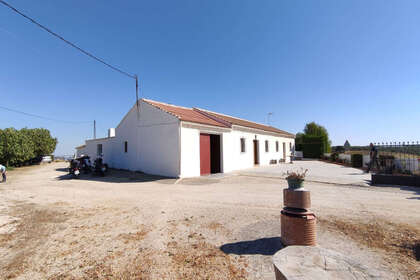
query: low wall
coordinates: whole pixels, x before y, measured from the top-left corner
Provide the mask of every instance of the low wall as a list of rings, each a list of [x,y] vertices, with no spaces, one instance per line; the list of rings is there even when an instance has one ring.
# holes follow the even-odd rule
[[[372,174],[372,184],[375,185],[381,184],[390,185],[411,186],[413,186],[420,187],[420,176],[399,175],[377,174]]]

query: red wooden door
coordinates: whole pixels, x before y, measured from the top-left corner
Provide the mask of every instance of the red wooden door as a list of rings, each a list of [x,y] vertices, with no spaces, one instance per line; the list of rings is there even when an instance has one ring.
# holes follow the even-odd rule
[[[200,134],[200,174],[202,175],[206,175],[211,173],[211,164],[210,143],[210,135],[208,134]]]

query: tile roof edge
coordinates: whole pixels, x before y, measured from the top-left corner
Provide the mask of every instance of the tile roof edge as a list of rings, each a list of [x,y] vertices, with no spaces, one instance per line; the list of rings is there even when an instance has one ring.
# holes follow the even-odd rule
[[[256,125],[261,125],[266,127],[270,127],[274,129],[281,130],[275,127],[270,126],[253,121],[248,120],[229,115],[216,112],[200,108],[194,108],[192,109],[196,109],[202,112],[207,112],[211,114],[211,113],[228,117],[235,119],[248,122],[258,124]],[[291,133],[284,131],[284,133],[279,132],[275,132],[279,134],[284,134],[289,135],[294,137],[296,135]],[[282,129],[281,131],[283,131]]]
[[[193,107],[192,109],[197,112],[203,115],[208,118],[209,118],[226,126],[227,127],[231,128],[232,127],[232,123],[209,114],[209,113],[198,108]]]
[[[253,121],[252,121],[245,119],[229,115],[216,112],[205,109],[199,108],[196,109],[206,112],[220,115],[236,119],[248,122],[254,123],[256,124],[265,126],[269,127],[271,127],[264,124]]]
[[[165,103],[152,100],[150,100],[142,98],[141,100],[146,103],[162,111],[175,117],[180,120],[181,120],[181,117],[174,113],[168,111],[162,108],[157,105],[153,104],[153,102],[162,104],[163,105],[173,106],[176,107],[181,107],[179,106],[168,104]]]

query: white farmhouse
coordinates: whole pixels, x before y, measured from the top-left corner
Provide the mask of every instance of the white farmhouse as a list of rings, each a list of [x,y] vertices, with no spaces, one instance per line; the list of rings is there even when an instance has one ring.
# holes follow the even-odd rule
[[[141,99],[138,106],[135,104],[122,120],[115,130],[111,129],[107,138],[87,140],[85,144],[76,148],[78,155],[85,154],[94,159],[101,154],[110,167],[172,177],[192,177],[214,173],[227,172],[262,165],[276,164],[290,161],[291,152],[294,148],[294,135],[276,128],[221,114],[202,109],[181,107],[145,99]]]

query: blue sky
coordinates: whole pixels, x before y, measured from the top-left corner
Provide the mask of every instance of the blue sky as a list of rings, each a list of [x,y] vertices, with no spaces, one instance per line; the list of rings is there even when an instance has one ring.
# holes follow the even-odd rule
[[[52,1],[7,0],[13,5],[71,41],[124,70],[139,75],[142,86],[141,96],[178,105],[200,107],[264,123],[268,112],[272,112],[271,125],[295,133],[301,131],[307,122],[314,121],[328,128],[333,145],[342,145],[347,138],[353,145],[379,141],[420,141],[419,121],[420,117],[420,30],[420,1],[215,1],[80,1]],[[0,105],[31,113],[59,119],[77,121],[97,121],[99,136],[105,136],[107,128],[116,126],[135,101],[135,86],[134,81],[99,64],[61,42],[0,4]],[[42,120],[0,110],[0,127],[47,127],[59,141],[56,154],[72,154],[73,148],[92,136],[92,124],[71,124]]]

